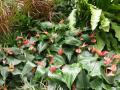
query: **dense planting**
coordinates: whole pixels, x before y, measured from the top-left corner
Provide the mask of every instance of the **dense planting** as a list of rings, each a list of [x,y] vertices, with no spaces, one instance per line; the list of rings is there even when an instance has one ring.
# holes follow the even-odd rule
[[[120,14],[120,4],[119,0],[53,0],[43,1],[45,0],[38,1],[34,0],[30,2],[29,0],[23,0],[23,2],[19,2],[15,1],[12,3],[11,2],[7,3],[3,1],[0,1],[3,5],[0,10],[5,10],[8,8],[12,11],[14,10],[14,15],[12,12],[10,17],[9,16],[5,17],[3,12],[1,12],[0,31],[1,36],[0,45],[0,90],[115,90],[119,90],[120,88],[120,53],[120,34],[119,36],[120,28],[119,24],[120,20],[119,16]],[[4,3],[11,6],[12,5],[16,10],[12,9],[5,6],[4,8]],[[3,25],[2,19],[3,17],[10,22],[8,23],[4,22]],[[19,8],[14,5],[22,5]],[[46,10],[42,10],[42,8]],[[12,22],[9,21],[12,20]]]

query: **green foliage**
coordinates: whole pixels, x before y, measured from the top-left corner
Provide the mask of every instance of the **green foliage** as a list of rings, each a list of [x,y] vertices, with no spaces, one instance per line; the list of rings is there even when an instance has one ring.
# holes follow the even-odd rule
[[[119,15],[119,4],[120,2],[117,0],[110,1],[112,0],[57,0],[54,9],[53,17],[56,16],[52,21],[44,21],[36,20],[25,14],[21,11],[16,13],[14,19],[14,23],[12,27],[13,31],[17,31],[10,36],[6,34],[6,39],[2,39],[1,42],[5,42],[0,48],[0,86],[2,89],[23,90],[104,90],[110,90],[117,89],[119,90],[120,86],[120,82],[119,78],[120,78],[119,72],[120,66],[119,62],[120,60],[120,44],[119,46],[120,41],[119,28],[120,30],[119,24],[120,20]]]
[[[69,20],[69,27],[72,31],[73,30],[75,29],[76,21],[76,11],[78,10],[75,9],[74,8],[68,18]]]
[[[91,29],[94,30],[95,30],[97,26],[99,21],[100,21],[100,15],[101,17],[102,10],[97,8],[96,7],[91,5],[90,7],[91,13],[92,14],[91,17]]]
[[[110,26],[110,20],[103,15],[101,15],[101,24],[99,28],[105,31],[105,32],[109,32]]]
[[[120,32],[119,29],[120,31],[120,26],[117,25],[117,23],[112,22],[112,28],[115,32],[115,37],[119,39],[117,40],[120,41],[120,37],[119,34],[120,36]]]

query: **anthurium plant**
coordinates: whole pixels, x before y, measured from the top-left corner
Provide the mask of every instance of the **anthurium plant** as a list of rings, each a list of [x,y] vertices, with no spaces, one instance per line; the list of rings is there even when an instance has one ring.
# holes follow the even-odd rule
[[[120,88],[120,47],[119,43],[120,39],[119,33],[120,25],[119,27],[120,18],[119,18],[120,4],[119,0],[65,0],[58,1],[54,9],[58,10],[64,7],[67,12],[63,11],[62,14],[58,11],[54,11],[53,20],[54,21],[42,21],[33,19],[24,15],[27,19],[26,20],[22,19],[22,22],[19,22],[20,25],[12,29],[20,31],[14,39],[14,44],[12,45],[5,46],[1,44],[0,51],[0,89],[3,90],[115,90],[119,90]],[[66,3],[65,7],[61,5]],[[68,5],[71,9],[73,10],[69,10]],[[58,19],[59,16],[59,21],[54,19]],[[56,14],[59,13],[59,15]]]

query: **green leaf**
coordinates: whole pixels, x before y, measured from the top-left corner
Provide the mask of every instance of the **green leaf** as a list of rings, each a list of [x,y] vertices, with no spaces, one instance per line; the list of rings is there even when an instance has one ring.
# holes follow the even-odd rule
[[[76,79],[76,90],[88,90],[90,86],[89,83],[89,81],[87,73],[86,74],[85,70],[82,70],[78,75]]]
[[[110,20],[103,15],[101,15],[101,21],[100,22],[101,24],[99,28],[105,31],[105,32],[109,32],[110,26]]]
[[[76,20],[76,13],[77,9],[73,9],[68,18],[69,22],[69,26],[71,30],[75,30]]]
[[[95,44],[95,48],[96,48],[100,50],[104,50],[103,49],[105,45],[104,41],[101,39],[103,38],[101,38],[99,33],[96,33],[96,37],[97,43]]]
[[[71,36],[67,37],[66,36],[64,43],[70,45],[80,46],[81,45],[81,41]]]
[[[81,54],[79,54],[77,58],[78,62],[81,61],[87,60],[86,61],[88,60],[89,62],[92,61],[96,61],[97,59],[97,57],[93,56],[90,52],[86,51],[82,52]]]
[[[36,67],[36,65],[29,61],[28,61],[24,67],[22,71],[22,74],[23,76],[27,74],[35,67]]]
[[[30,40],[30,42],[37,42],[39,40],[37,38],[33,37],[31,37]]]
[[[34,60],[35,56],[33,54],[25,53],[25,60],[30,61]]]
[[[23,53],[23,50],[16,47],[13,47],[11,48],[13,52],[15,55],[19,55],[19,54]]]
[[[38,45],[38,52],[40,53],[46,49],[48,45],[47,43],[41,41]]]
[[[62,70],[60,70],[55,73],[48,72],[48,76],[51,78],[57,79],[65,83],[66,83],[67,87],[71,90],[71,87],[78,74],[81,70],[81,67],[80,69],[79,64],[71,64],[73,65],[68,65],[64,66]]]
[[[88,60],[84,60],[80,62],[82,65],[82,67],[88,71],[90,76],[100,76],[101,74],[100,70],[101,66],[100,62],[95,61],[97,62],[91,62]]]
[[[17,59],[8,57],[7,60],[8,65],[9,64],[16,65],[20,64],[22,61]]]
[[[88,34],[82,34],[81,36],[85,42],[90,42],[92,40],[90,39]]]
[[[119,39],[117,40],[120,41],[120,27],[117,23],[113,22],[111,23],[112,27],[112,28],[115,32],[115,37]]]
[[[117,89],[112,89],[112,87],[110,85],[106,84],[103,83],[102,87],[104,88],[102,89],[109,90],[115,90]]]
[[[43,30],[48,29],[54,28],[52,27],[55,25],[50,22],[43,22],[41,23],[40,24],[40,25]]]
[[[5,53],[1,51],[0,52],[0,61],[5,57]]]
[[[35,73],[34,80],[36,80],[36,81],[46,73],[46,69],[44,67],[38,66]]]
[[[70,30],[65,32],[67,33],[64,35],[69,36],[75,36],[82,30],[76,29],[74,30]]]
[[[0,80],[0,86],[3,86],[4,82],[3,80]]]
[[[114,76],[107,76],[105,72],[105,69],[103,68],[99,69],[101,70],[101,74],[104,79],[105,79],[108,84],[113,84],[114,82]]]
[[[96,78],[90,82],[90,84],[92,88],[93,89],[98,90],[102,90],[102,80],[100,78]]]
[[[16,69],[11,73],[14,75],[21,75],[22,74],[20,70]]]
[[[63,83],[62,83],[59,81],[57,81],[57,82],[53,80],[49,80],[48,82],[48,86],[47,90],[68,90],[67,86]]]
[[[117,37],[116,39],[112,33],[107,34],[110,36],[108,37],[110,40],[110,42],[112,49],[110,49],[115,51],[113,52],[119,53],[120,52],[120,48],[119,43],[117,39]]]
[[[70,62],[73,54],[73,49],[71,48],[66,48],[68,47],[64,48],[64,52],[67,57]]]
[[[54,63],[52,64],[59,66],[61,66],[65,64],[65,61],[63,57],[59,55],[55,55],[54,58]]]
[[[65,80],[63,80],[67,85],[70,90],[71,88],[71,86],[76,78],[78,74],[81,70],[79,66],[79,64],[74,64],[70,65],[66,65],[62,70],[63,74],[63,79]]]
[[[108,34],[107,34],[103,31],[102,30],[99,34],[99,35],[106,45],[108,50],[112,49],[111,48],[110,40],[108,38]]]
[[[91,76],[100,76],[101,74],[100,70],[101,66],[102,63],[98,61],[96,61],[97,59],[97,57],[93,56],[88,52],[86,52],[88,51],[84,52],[78,56],[78,61],[82,66],[82,68],[87,70]]]
[[[58,30],[56,31],[61,30],[59,31],[63,30],[66,30],[68,27],[68,25],[64,24],[56,24],[55,26],[55,30]]]
[[[5,81],[8,75],[8,68],[6,67],[5,67],[1,68],[0,72],[1,70],[1,74],[2,76],[4,81]]]
[[[97,26],[99,21],[100,21],[100,18],[102,11],[103,10],[99,9],[92,5],[90,5],[91,15],[92,13],[91,18],[91,26],[92,30],[95,30]]]

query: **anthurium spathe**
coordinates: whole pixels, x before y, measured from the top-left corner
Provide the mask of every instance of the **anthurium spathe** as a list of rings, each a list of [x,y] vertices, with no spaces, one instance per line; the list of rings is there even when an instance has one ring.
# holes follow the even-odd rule
[[[109,53],[108,51],[101,51],[97,49],[94,47],[92,47],[91,50],[92,53],[96,53],[98,55],[102,57]]]
[[[96,43],[97,42],[96,39],[92,39],[91,41],[92,43]]]
[[[18,36],[17,35],[16,40],[23,40],[24,39],[23,36]]]
[[[33,41],[31,41],[27,39],[28,40],[25,40],[23,41],[23,45],[35,45],[35,42]]]
[[[24,40],[23,43],[23,45],[27,45],[31,42],[28,40]]]
[[[56,72],[57,68],[56,66],[52,66],[48,69],[53,73]]]
[[[75,52],[79,54],[81,53],[81,49],[80,48],[76,48],[78,49],[75,49]]]
[[[112,64],[111,66],[106,68],[106,75],[109,76],[115,76],[115,74],[117,70],[117,65],[116,64]]]
[[[61,47],[58,51],[58,55],[62,55],[64,52],[64,51]]]
[[[104,61],[105,59],[104,64],[107,65],[111,64],[112,60],[112,59],[108,57],[104,57]]]

